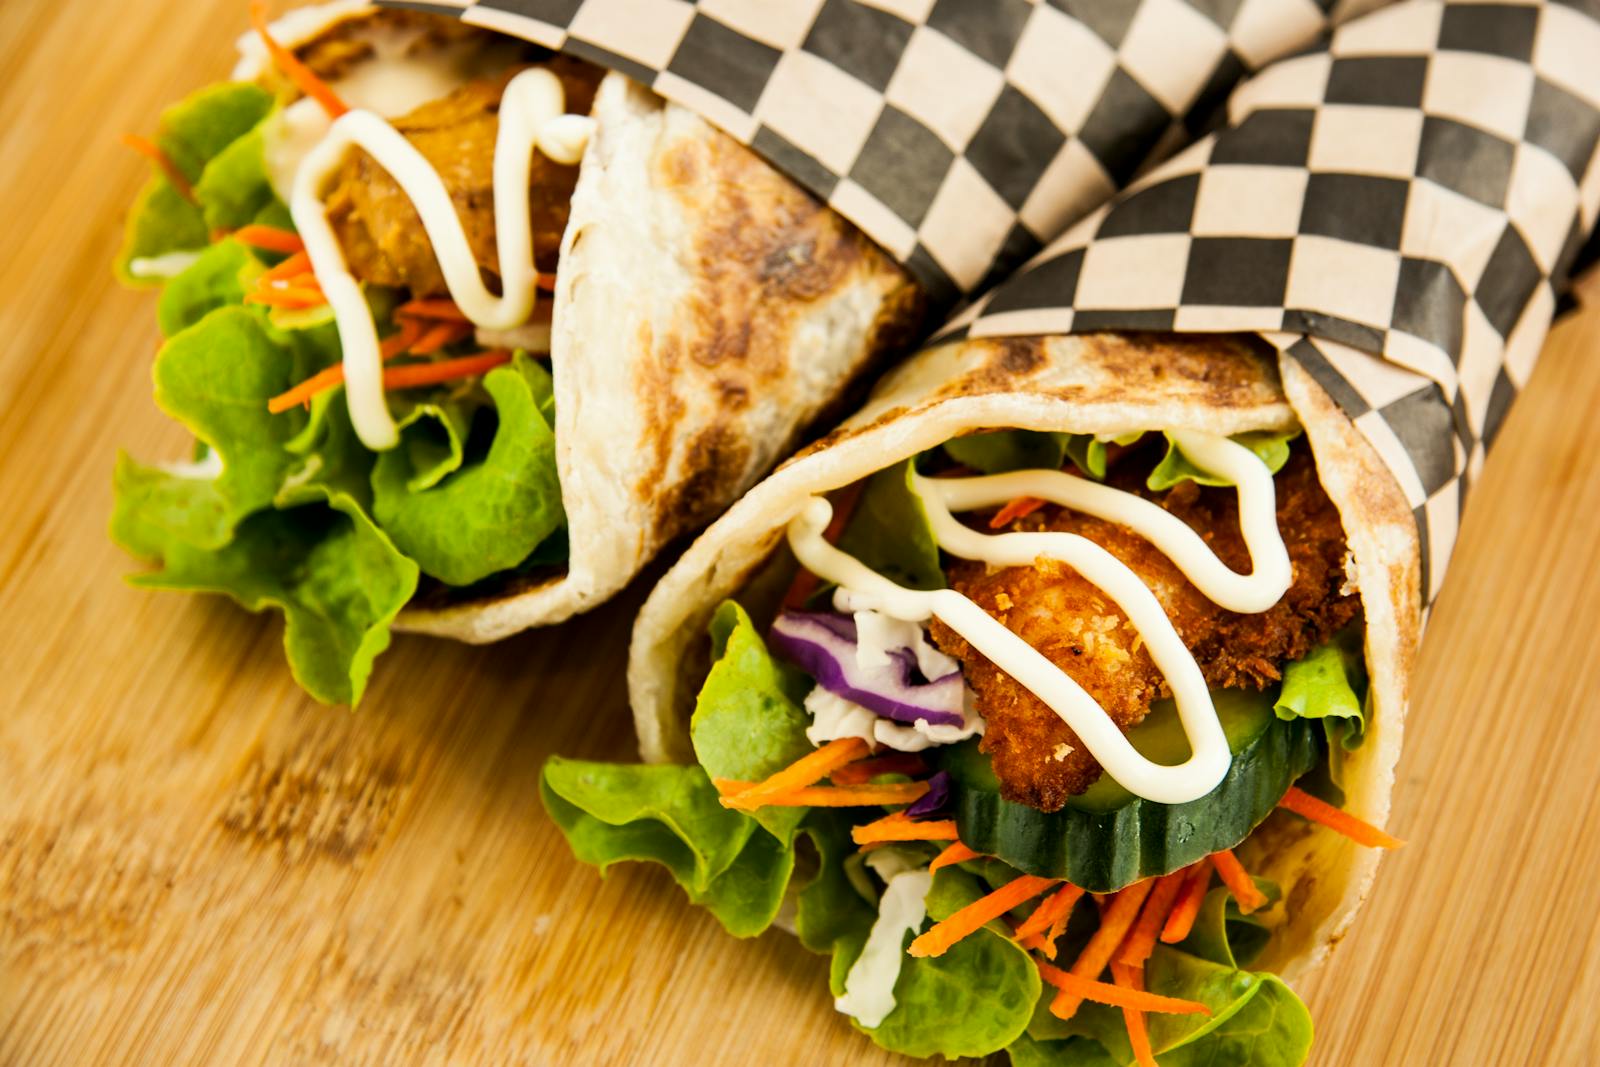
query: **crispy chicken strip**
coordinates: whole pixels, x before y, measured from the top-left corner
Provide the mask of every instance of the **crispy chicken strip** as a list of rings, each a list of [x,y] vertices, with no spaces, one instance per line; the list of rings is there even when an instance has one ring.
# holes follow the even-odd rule
[[[1288,464],[1276,476],[1278,521],[1293,565],[1293,584],[1284,597],[1264,614],[1239,614],[1223,610],[1199,592],[1167,557],[1127,528],[1050,505],[1012,524],[1011,529],[1063,531],[1081,534],[1107,549],[1149,584],[1212,687],[1265,687],[1280,679],[1282,666],[1302,657],[1357,617],[1360,597],[1346,588],[1346,545],[1338,514],[1318,482],[1309,450],[1298,444]],[[1071,675],[1124,730],[1142,720],[1153,701],[1171,692],[1127,617],[1106,595],[1068,566],[1054,561],[990,570],[982,563],[958,561],[948,571],[949,582]],[[941,649],[962,661],[965,676],[989,725],[981,748],[990,755],[1005,798],[1051,812],[1098,779],[1102,769],[1055,712],[937,620],[931,633]],[[1111,477],[1115,485],[1154,499],[1198,531],[1226,565],[1245,571],[1250,561],[1238,528],[1237,495],[1232,488],[1202,488],[1188,481],[1161,495],[1143,489],[1143,463],[1136,478],[1125,461]]]
[[[441,176],[463,224],[475,260],[489,279],[497,276],[498,260],[493,207],[493,164],[500,100],[506,83],[525,65],[465,84],[446,97],[423,105],[392,123],[427,158]],[[417,297],[447,295],[447,286],[417,212],[396,181],[365,152],[356,151],[346,161],[328,201],[329,217],[356,278],[387,286],[404,286]],[[535,153],[529,191],[536,263],[545,271],[556,270],[559,245],[567,223],[578,167],[558,165]],[[562,55],[541,63],[562,79],[568,112],[588,113],[601,72],[591,65]]]

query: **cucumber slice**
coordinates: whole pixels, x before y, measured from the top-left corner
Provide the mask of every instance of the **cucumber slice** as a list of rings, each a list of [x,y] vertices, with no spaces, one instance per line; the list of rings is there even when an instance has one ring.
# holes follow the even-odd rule
[[[1291,784],[1315,765],[1321,754],[1313,724],[1306,720],[1278,720],[1272,710],[1272,694],[1224,689],[1212,694],[1234,757],[1224,781],[1205,797],[1180,805],[1162,805],[1136,797],[1106,776],[1058,812],[1048,813],[1003,799],[989,760],[974,740],[941,750],[938,761],[951,775],[952,798],[962,842],[1027,873],[1065,879],[1092,892],[1108,892],[1148,877],[1168,873],[1242,841],[1273,809]],[[1186,757],[1188,748],[1172,701],[1161,701],[1127,737],[1141,753],[1158,762],[1175,763]]]

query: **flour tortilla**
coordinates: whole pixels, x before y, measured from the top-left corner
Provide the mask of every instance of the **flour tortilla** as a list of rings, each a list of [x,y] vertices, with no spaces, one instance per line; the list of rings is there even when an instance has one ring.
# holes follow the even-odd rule
[[[550,349],[555,401],[557,465],[570,545],[567,565],[468,593],[435,585],[399,615],[395,628],[484,643],[588,610],[617,592],[668,542],[705,525],[795,447],[807,427],[839,411],[852,385],[915,339],[923,318],[924,297],[905,271],[844,219],[748,149],[683,107],[669,103],[617,72],[603,78],[591,113],[597,125],[579,171],[554,291]],[[344,0],[292,12],[276,25],[280,38],[296,48],[346,20],[395,15]],[[246,36],[236,77],[258,77],[265,58],[257,40]]]
[[[1365,742],[1346,763],[1346,810],[1378,826],[1386,822],[1420,624],[1420,566],[1415,525],[1398,487],[1373,450],[1309,375],[1254,340],[1217,335],[1089,334],[1062,337],[989,339],[952,343],[920,354],[886,378],[866,405],[832,434],[800,453],[746,495],[696,541],[658,583],[636,620],[630,656],[629,685],[642,757],[648,761],[692,761],[687,720],[706,665],[706,624],[720,600],[743,593],[759,616],[762,592],[745,593],[781,545],[786,524],[812,495],[834,490],[966,432],[1009,428],[1103,434],[1185,427],[1224,435],[1303,426],[1324,488],[1339,511],[1351,550],[1350,579],[1363,597],[1371,686]],[[1317,965],[1347,928],[1371,884],[1379,853],[1280,812],[1267,820],[1241,849],[1253,870],[1281,884],[1290,906],[1260,965],[1293,980]]]

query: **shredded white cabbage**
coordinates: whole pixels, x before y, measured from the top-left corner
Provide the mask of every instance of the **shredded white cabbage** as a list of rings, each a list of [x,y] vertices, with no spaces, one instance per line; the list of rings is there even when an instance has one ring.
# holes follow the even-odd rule
[[[865,1027],[874,1028],[881,1024],[896,1005],[894,990],[904,959],[903,943],[905,934],[919,929],[926,916],[926,897],[931,887],[932,875],[928,870],[915,868],[911,859],[897,849],[885,848],[869,854],[866,861],[887,883],[879,902],[879,912],[862,953],[846,976],[844,994],[835,999],[835,1009],[853,1017]]]

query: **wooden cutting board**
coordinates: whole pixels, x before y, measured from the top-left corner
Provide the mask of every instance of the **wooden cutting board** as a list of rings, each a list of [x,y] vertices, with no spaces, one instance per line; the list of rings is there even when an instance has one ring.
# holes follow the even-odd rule
[[[150,403],[149,360],[156,342],[152,299],[116,288],[107,266],[144,165],[115,142],[119,131],[150,131],[161,106],[226,70],[243,2],[7,0],[0,4],[0,664],[0,1065],[283,1062],[891,1063],[830,1009],[824,963],[778,932],[744,943],[727,937],[656,869],[620,868],[604,880],[574,862],[536,800],[537,769],[549,753],[625,760],[634,752],[620,674],[629,622],[646,585],[578,623],[479,649],[413,638],[395,641],[360,711],[315,706],[288,679],[279,624],[213,599],[135,592],[119,580],[132,566],[106,539],[112,460],[119,445],[147,459],[181,453],[185,439]],[[1328,970],[1304,990],[1317,1020],[1320,1065],[1600,1063],[1595,1006],[1600,1003],[1600,518],[1600,311],[1561,323],[1482,480],[1426,641],[1400,777],[1394,828],[1412,843],[1386,863],[1370,905]]]

